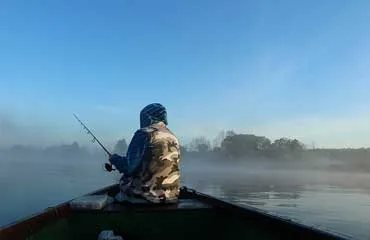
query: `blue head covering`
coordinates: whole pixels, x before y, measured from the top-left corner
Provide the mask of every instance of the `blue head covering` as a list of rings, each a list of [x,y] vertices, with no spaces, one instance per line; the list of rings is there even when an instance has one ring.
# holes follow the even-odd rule
[[[163,122],[167,125],[168,124],[167,119],[167,112],[165,107],[159,103],[152,103],[143,108],[140,113],[140,127],[143,128],[148,126],[162,121]]]

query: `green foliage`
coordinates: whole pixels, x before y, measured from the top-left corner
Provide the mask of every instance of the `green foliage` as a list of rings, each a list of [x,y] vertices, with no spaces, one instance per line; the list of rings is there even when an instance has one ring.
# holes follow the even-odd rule
[[[274,141],[273,145],[272,143],[272,148],[275,150],[280,150],[288,152],[299,152],[304,150],[305,149],[303,144],[296,139],[292,140],[287,138],[281,138],[279,139]]]
[[[304,144],[296,139],[281,138],[272,142],[271,140],[263,136],[258,136],[251,134],[238,134],[233,131],[221,131],[213,141],[213,148],[211,147],[210,142],[204,137],[195,138],[189,143],[188,149],[190,152],[202,154],[211,152],[220,155],[222,154],[233,158],[237,158],[247,156],[257,156],[280,157],[290,155],[295,158],[299,158],[305,149]]]
[[[249,134],[237,134],[226,137],[222,143],[221,146],[222,151],[229,155],[233,157],[239,157],[244,156],[250,153],[265,151],[269,150],[271,143],[271,141],[265,137],[258,136]]]

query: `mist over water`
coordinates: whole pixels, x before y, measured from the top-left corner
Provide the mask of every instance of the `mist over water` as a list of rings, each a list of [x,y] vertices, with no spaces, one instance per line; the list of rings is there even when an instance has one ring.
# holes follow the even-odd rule
[[[182,160],[182,184],[200,191],[241,205],[254,207],[265,210],[273,214],[292,219],[305,224],[336,232],[340,232],[359,239],[370,239],[370,176],[364,171],[342,171],[330,169],[333,162],[342,162],[334,160],[306,162],[289,161],[279,162],[273,159],[250,159],[246,160],[224,159],[215,159],[205,156],[191,157],[185,155]],[[2,193],[0,209],[0,224],[3,225],[42,210],[48,207],[116,182],[120,177],[118,173],[110,173],[103,171],[103,164],[106,159],[104,153],[98,152],[86,154],[79,154],[60,147],[53,150],[53,155],[46,150],[16,149],[1,150],[0,161],[0,189]]]
[[[368,173],[360,172],[346,172],[319,170],[313,165],[303,164],[300,168],[296,166],[291,169],[275,168],[275,163],[260,165],[254,161],[250,163],[245,163],[235,166],[228,164],[207,164],[201,165],[202,169],[197,169],[196,165],[183,165],[183,182],[199,191],[245,206],[252,207],[267,211],[272,214],[293,220],[301,223],[356,239],[370,239],[370,177]]]

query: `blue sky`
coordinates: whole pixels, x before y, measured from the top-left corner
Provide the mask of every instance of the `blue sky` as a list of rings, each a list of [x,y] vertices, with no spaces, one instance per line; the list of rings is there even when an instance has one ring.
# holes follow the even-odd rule
[[[283,136],[298,138],[305,142],[327,147],[370,146],[370,98],[368,93],[370,86],[370,18],[368,12],[370,1],[247,1],[243,0],[223,1],[219,0],[153,1],[146,0],[102,1],[32,1],[10,0],[1,2],[0,13],[0,120],[0,144],[26,143],[31,144],[39,143],[44,144],[78,141],[85,142],[87,137],[71,114],[76,113],[106,142],[113,142],[122,136],[129,139],[138,126],[139,112],[147,103],[161,102],[168,108],[170,128],[185,142],[194,136],[202,135],[212,138],[222,129],[234,129],[239,132],[264,135],[273,139]]]

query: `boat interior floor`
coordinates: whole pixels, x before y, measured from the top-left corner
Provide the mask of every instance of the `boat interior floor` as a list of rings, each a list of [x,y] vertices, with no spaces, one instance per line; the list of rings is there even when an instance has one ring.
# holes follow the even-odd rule
[[[144,204],[134,204],[134,202],[118,203],[112,203],[100,210],[74,210],[67,216],[51,224],[36,234],[32,239],[50,239],[50,235],[54,239],[96,239],[100,232],[104,230],[113,230],[116,235],[122,236],[125,240],[130,239],[168,239],[172,238],[177,240],[184,239],[200,239],[204,237],[214,239],[233,239],[237,238],[260,239],[278,239],[275,234],[265,230],[263,226],[243,221],[240,217],[213,207],[196,199],[186,199],[180,199],[177,204],[162,205]]]

